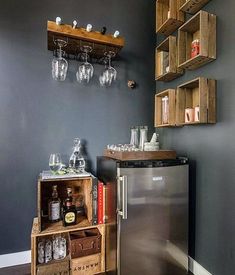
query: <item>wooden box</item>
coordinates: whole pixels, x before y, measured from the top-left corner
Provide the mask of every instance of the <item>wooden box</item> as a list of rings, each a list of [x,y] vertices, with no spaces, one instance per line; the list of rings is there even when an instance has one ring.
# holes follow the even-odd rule
[[[175,99],[176,101],[175,94],[175,89],[169,89],[155,95],[155,127],[170,127],[175,126]],[[166,96],[168,96],[169,100],[169,120],[168,124],[163,124],[162,119],[162,98]]]
[[[102,237],[98,229],[99,228],[92,228],[94,229],[82,230],[75,232],[70,233],[70,246],[71,258],[77,258],[99,253],[101,252],[101,239]]]
[[[177,90],[176,99],[176,124],[179,125],[199,124],[216,123],[216,81],[214,80],[204,78],[200,77],[200,78],[195,79],[179,86],[178,86]],[[185,108],[194,108],[198,105],[200,116],[199,114],[200,120],[196,122],[185,123]]]
[[[93,275],[102,271],[101,268],[101,255],[99,254],[95,254],[89,256],[73,259],[71,259],[71,270],[70,274],[73,275]]]
[[[181,4],[180,9],[182,11],[190,14],[194,14],[200,10],[201,10],[203,6],[207,4],[210,0],[181,0]]]
[[[77,226],[69,227],[65,227],[61,226],[56,228],[40,232],[39,233],[39,229],[38,218],[35,218],[33,224],[31,236],[31,275],[36,275],[37,273],[38,268],[40,268],[40,270],[45,270],[44,266],[49,267],[52,263],[53,265],[54,261],[52,261],[46,264],[38,264],[37,259],[37,245],[40,239],[46,238],[45,239],[53,237],[53,235],[58,234],[67,234],[78,231],[79,230],[75,227]],[[93,273],[104,272],[105,270],[105,236],[106,228],[104,224],[100,224],[102,225],[84,227],[80,230],[85,230],[97,228],[102,236],[101,241],[101,250],[100,257],[101,269],[98,271]],[[68,259],[70,260],[70,268],[71,266],[71,258],[70,249],[68,249],[68,255],[66,259],[59,261],[55,261],[58,263],[62,262]],[[81,258],[85,258],[87,257],[83,257]],[[87,258],[88,260],[91,258]],[[82,274],[84,273],[80,273],[78,274]]]
[[[210,14],[204,11],[200,11],[189,20],[185,24],[179,28],[178,33],[178,64],[179,68],[193,70],[198,68],[216,59],[216,17],[214,14]],[[200,46],[199,54],[191,58],[192,46],[192,42],[196,40],[200,41],[199,42]]]
[[[163,34],[167,36],[174,32],[180,26],[184,23],[185,19],[185,13],[179,10],[180,4],[180,0],[157,0],[156,3],[156,32],[159,33]]]
[[[62,226],[62,221],[54,223],[50,223],[48,220],[48,201],[51,197],[52,191],[52,186],[57,184],[58,195],[62,203],[67,195],[66,187],[71,187],[73,191],[73,195],[75,200],[79,195],[83,195],[84,199],[86,216],[78,216],[77,221],[77,225],[73,226],[80,227],[84,227],[92,225],[92,189],[93,177],[87,177],[85,178],[77,178],[57,179],[43,180],[39,179],[38,184],[38,216],[39,230],[44,232],[44,230],[49,232],[54,231]]]
[[[170,81],[182,75],[183,74],[183,70],[178,68],[177,59],[178,52],[177,47],[177,41],[175,36],[170,36],[166,39],[157,47],[156,52],[156,60],[155,64],[156,80],[159,81],[163,81],[165,82]]]
[[[56,261],[54,260],[46,264],[41,264],[37,265],[36,274],[39,275],[61,275],[61,274],[65,275],[69,275],[70,273],[70,263],[69,258],[67,258],[64,260]]]

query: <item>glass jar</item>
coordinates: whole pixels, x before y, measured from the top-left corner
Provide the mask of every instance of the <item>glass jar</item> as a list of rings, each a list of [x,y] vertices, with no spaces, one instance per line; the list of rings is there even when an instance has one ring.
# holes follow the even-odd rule
[[[148,131],[148,127],[146,126],[141,126],[140,129],[140,137],[139,148],[142,152],[144,150],[144,146],[145,142],[146,142],[148,141],[147,137]]]

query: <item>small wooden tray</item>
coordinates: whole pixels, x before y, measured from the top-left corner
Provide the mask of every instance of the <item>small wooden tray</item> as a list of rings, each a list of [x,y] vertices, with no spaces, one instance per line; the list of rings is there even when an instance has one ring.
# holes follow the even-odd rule
[[[171,150],[167,150],[151,151],[146,151],[126,152],[122,152],[105,149],[104,152],[104,156],[123,161],[132,160],[152,160],[171,159],[175,159],[176,157],[176,152]]]

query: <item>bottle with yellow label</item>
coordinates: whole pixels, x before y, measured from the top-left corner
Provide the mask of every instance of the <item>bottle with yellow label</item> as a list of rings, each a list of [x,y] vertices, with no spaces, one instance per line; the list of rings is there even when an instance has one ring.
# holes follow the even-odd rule
[[[64,202],[63,211],[63,226],[68,226],[75,225],[76,223],[76,218],[77,218],[75,205],[73,203],[72,193],[72,189],[71,188],[67,188],[67,197]]]

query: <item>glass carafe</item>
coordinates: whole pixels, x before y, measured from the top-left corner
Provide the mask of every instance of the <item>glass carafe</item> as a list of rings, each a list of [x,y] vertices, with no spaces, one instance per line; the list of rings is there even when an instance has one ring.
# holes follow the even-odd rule
[[[74,141],[74,147],[73,152],[70,158],[69,163],[69,167],[74,169],[77,172],[81,172],[82,174],[85,170],[85,161],[83,155],[82,157],[81,148],[81,142],[79,138],[75,138]]]

